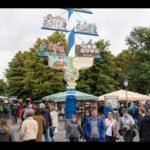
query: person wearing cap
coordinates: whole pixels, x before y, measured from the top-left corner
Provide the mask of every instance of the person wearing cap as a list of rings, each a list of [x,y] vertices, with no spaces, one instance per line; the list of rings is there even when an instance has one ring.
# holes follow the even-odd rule
[[[44,132],[45,141],[47,142],[51,141],[49,139],[49,129],[52,125],[52,120],[51,119],[50,112],[47,108],[46,110],[44,103],[40,103],[39,107],[41,110],[41,115],[45,118],[46,124]]]

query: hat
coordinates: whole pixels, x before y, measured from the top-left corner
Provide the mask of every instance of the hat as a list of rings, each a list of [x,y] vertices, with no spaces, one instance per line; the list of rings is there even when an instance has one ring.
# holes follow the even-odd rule
[[[42,108],[40,109],[44,108],[45,108],[45,107],[44,103],[40,103],[39,108]]]

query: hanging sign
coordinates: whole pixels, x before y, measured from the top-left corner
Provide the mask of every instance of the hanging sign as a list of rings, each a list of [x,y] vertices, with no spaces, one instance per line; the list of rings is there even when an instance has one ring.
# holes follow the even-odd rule
[[[44,16],[43,27],[44,27],[52,29],[57,29],[66,30],[67,26],[67,24],[66,19],[63,18],[59,16],[54,17],[50,14],[48,14],[45,18]]]
[[[79,32],[83,32],[88,33],[97,34],[97,28],[95,24],[88,24],[86,21],[82,22],[81,21],[81,20],[77,20],[76,31]]]
[[[108,103],[111,104],[112,108],[115,109],[119,108],[119,97],[117,96],[104,96],[104,101],[106,106]]]
[[[76,56],[79,57],[94,57],[95,58],[100,57],[99,50],[98,50],[96,45],[91,43],[87,43],[87,44],[83,42],[79,45],[77,45],[76,50]]]
[[[83,70],[88,68],[92,66],[94,62],[94,58],[92,57],[87,57],[89,58],[83,57],[75,57],[73,60],[73,66],[78,70],[84,69]]]

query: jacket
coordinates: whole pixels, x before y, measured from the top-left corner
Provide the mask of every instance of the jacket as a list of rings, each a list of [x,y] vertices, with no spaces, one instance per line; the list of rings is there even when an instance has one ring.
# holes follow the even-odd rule
[[[50,111],[50,114],[52,122],[52,127],[58,127],[59,126],[58,121],[58,116],[56,111],[52,111],[51,113]]]
[[[46,122],[44,117],[41,115],[36,115],[32,117],[34,118],[33,119],[37,121],[38,125],[38,132],[37,137],[37,141],[42,141],[42,138],[45,126],[46,126]]]
[[[53,124],[52,123],[52,122],[49,110],[44,108],[41,110],[42,117],[43,116],[45,118],[46,124],[46,129]]]
[[[109,112],[113,112],[113,109],[111,107],[105,106],[104,107],[103,111],[105,112],[103,112],[106,118],[108,118],[108,114]]]
[[[142,120],[141,123],[141,134],[140,132],[141,135],[141,139],[142,137],[143,141],[150,142],[150,115],[145,115]]]
[[[83,137],[83,131],[81,127],[78,123],[79,122],[73,122],[71,121],[68,126],[67,129],[67,138],[68,136],[71,137],[80,137],[81,134]]]
[[[20,132],[20,138],[22,141],[26,141],[35,139],[36,140],[37,139],[38,129],[38,125],[37,121],[36,121],[31,117],[29,117],[25,119],[22,124]]]
[[[11,142],[15,141],[14,138],[14,132],[13,134],[12,130],[8,129],[10,128],[8,127],[4,126],[6,127],[0,127],[0,142]]]
[[[118,137],[118,130],[117,121],[114,119],[113,118],[112,125],[112,132],[114,137]],[[105,124],[108,124],[108,118],[106,118],[105,123]],[[109,125],[108,126],[106,125],[106,131]]]
[[[134,126],[135,124],[135,122],[132,116],[128,115],[127,119],[126,117],[125,119],[124,115],[121,119],[121,123],[120,124],[121,128],[123,128],[129,126]]]
[[[100,134],[99,138],[100,142],[104,142],[105,140],[105,126],[103,121],[101,117],[97,117],[97,124],[98,122],[97,126],[98,124],[99,136]],[[92,117],[91,116],[87,118],[85,124],[85,134],[87,139],[85,140],[89,141],[90,139],[91,133],[92,121]]]

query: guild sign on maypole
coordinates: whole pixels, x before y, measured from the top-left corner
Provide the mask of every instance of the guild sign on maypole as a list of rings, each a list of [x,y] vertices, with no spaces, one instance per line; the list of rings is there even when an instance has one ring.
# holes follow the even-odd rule
[[[65,110],[66,119],[71,119],[72,115],[76,114],[76,94],[75,90],[76,84],[76,80],[78,80],[79,76],[79,70],[87,69],[93,65],[95,57],[97,59],[101,58],[99,50],[98,50],[96,45],[91,42],[87,43],[82,42],[81,44],[77,45],[75,50],[75,34],[82,34],[90,36],[98,36],[97,29],[95,25],[96,24],[90,24],[85,21],[81,22],[80,20],[75,21],[75,12],[85,13],[90,14],[92,14],[91,10],[83,9],[67,8],[69,9],[66,9],[68,13],[68,21],[64,18],[59,16],[55,16],[55,17],[50,14],[47,15],[44,19],[43,25],[42,29],[49,30],[59,31],[68,33],[68,46],[67,53],[62,45],[61,41],[57,41],[57,43],[46,43],[42,42],[40,46],[39,53],[39,57],[49,60],[48,61],[49,66],[53,69],[62,70],[64,73],[64,79],[67,83],[67,85],[66,92],[67,90]]]

